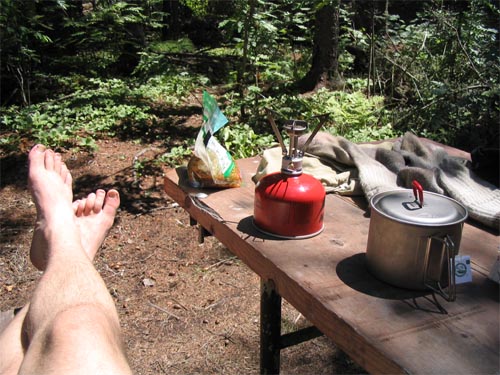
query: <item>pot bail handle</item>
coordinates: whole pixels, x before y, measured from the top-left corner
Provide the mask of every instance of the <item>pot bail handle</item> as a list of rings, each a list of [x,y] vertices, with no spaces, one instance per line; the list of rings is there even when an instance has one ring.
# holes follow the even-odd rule
[[[428,237],[424,262],[424,285],[428,288],[442,296],[445,299],[450,302],[454,301],[456,298],[455,265],[455,260],[456,250],[454,242],[448,234],[443,238],[441,238],[436,236]],[[441,280],[434,280],[435,285],[433,285],[429,273],[431,253],[431,244],[434,239],[442,244],[440,251],[439,269],[442,270],[443,263],[445,262],[447,274],[448,292],[444,290],[443,286],[441,284]]]
[[[413,192],[416,202],[421,206],[419,207],[423,207],[423,201],[424,203],[423,194],[423,189],[421,185],[417,180],[413,180],[412,183]],[[418,192],[418,196],[417,198],[417,194]]]

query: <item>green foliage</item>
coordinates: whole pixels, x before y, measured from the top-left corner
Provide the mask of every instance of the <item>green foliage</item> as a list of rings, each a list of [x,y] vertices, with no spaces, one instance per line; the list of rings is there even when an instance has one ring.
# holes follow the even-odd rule
[[[113,136],[121,133],[136,134],[138,129],[143,133],[153,126],[157,126],[157,116],[152,111],[152,103],[163,106],[175,107],[181,104],[183,99],[195,85],[195,77],[185,74],[171,72],[171,76],[153,77],[141,85],[137,82],[115,79],[104,80],[93,78],[83,81],[80,77],[76,77],[75,82],[80,82],[73,93],[50,101],[25,107],[11,106],[0,111],[0,120],[5,131],[0,136],[0,145],[14,149],[22,138],[28,138],[52,147],[70,147],[95,148],[95,140],[100,136]]]
[[[195,47],[192,42],[189,38],[180,38],[182,39],[174,40],[158,41],[154,42],[149,45],[149,49],[153,52],[160,53],[170,53],[195,52]]]
[[[161,41],[159,31],[163,21],[162,0],[84,2],[88,6],[93,2],[95,7],[75,17],[75,3],[61,0],[46,1],[44,8],[39,1],[0,0],[2,7],[0,16],[2,85],[7,84],[21,106],[1,107],[0,148],[14,147],[24,139],[36,140],[54,147],[76,147],[94,148],[99,136],[126,136],[134,140],[153,136],[170,123],[165,110],[182,107],[189,96],[205,86],[217,87],[201,73],[219,69],[201,59],[187,62],[171,54],[213,55],[233,70],[231,78],[220,87],[222,108],[232,122],[220,134],[225,145],[236,158],[254,155],[275,141],[264,110],[270,108],[277,112],[278,122],[294,118],[303,119],[314,125],[318,115],[329,114],[325,130],[357,142],[394,137],[407,130],[452,145],[467,148],[498,136],[500,97],[497,19],[500,11],[487,0],[472,0],[455,13],[443,2],[428,2],[428,7],[413,22],[405,23],[395,15],[374,15],[373,20],[384,27],[371,32],[353,27],[354,9],[351,3],[334,0],[296,1],[234,0],[229,8],[235,11],[219,24],[228,44],[199,52],[187,37],[174,41]],[[310,66],[315,11],[326,3],[340,6],[341,28],[340,65],[346,84],[343,90],[335,92],[323,90],[302,97],[294,91],[294,83],[304,76]],[[369,78],[368,71],[352,78],[354,57],[343,50],[348,45],[358,47],[368,53],[373,44],[374,52]],[[115,76],[120,55],[130,47],[129,43],[135,43],[141,60],[130,78]],[[196,17],[211,20],[219,15],[210,13],[217,7],[207,0],[182,0]],[[187,156],[191,150],[189,143],[181,143],[163,157],[165,161],[174,162]],[[130,24],[144,27],[144,46],[131,38]],[[11,100],[2,93],[2,102]]]
[[[380,96],[374,96],[368,97],[360,91],[350,93],[341,91],[331,92],[325,90],[321,90],[313,96],[311,103],[314,112],[318,112],[322,111],[329,114],[330,121],[326,125],[326,129],[331,133],[335,135],[339,135],[347,138],[354,142],[359,142],[390,138],[394,137],[395,133],[392,128],[388,120],[388,112],[384,107],[384,98]]]
[[[122,81],[114,80],[105,82],[95,79],[90,83],[97,86],[92,89],[85,89],[79,90],[69,97],[63,98],[59,101],[38,104],[27,107],[11,107],[1,113],[1,120],[5,127],[14,132],[19,136],[33,139],[50,147],[62,147],[75,146],[95,148],[95,136],[99,134],[112,135],[119,124],[123,124],[127,120],[136,124],[147,121],[151,117],[147,109],[138,105],[122,103],[127,95],[133,96],[134,92],[124,85]]]
[[[175,71],[174,65],[165,54],[170,53],[194,53],[195,51],[192,42],[186,38],[175,41],[164,41],[155,43],[150,46],[149,50],[139,53],[140,57],[140,61],[133,73],[134,76],[144,79],[154,76],[164,76],[171,77],[171,72]],[[206,82],[206,77],[199,76],[193,73],[187,79],[194,81],[200,79]],[[185,65],[181,68],[186,72],[187,72]]]
[[[289,95],[285,94],[265,98],[257,88],[249,88],[245,98],[245,104],[249,104],[246,100],[253,102],[252,111],[249,115],[245,127],[241,129],[232,126],[224,129],[225,133],[233,133],[226,147],[233,148],[236,154],[239,146],[243,149],[245,155],[254,154],[273,143],[272,129],[265,116],[265,108],[270,108],[277,114],[275,119],[279,124],[289,119],[295,119],[306,120],[310,127],[314,127],[318,121],[316,118],[321,115],[328,115],[328,119],[322,129],[333,134],[345,137],[354,142],[363,142],[397,137],[401,132],[393,129],[390,119],[392,113],[384,106],[384,99],[381,95],[368,97],[360,91],[330,91],[323,89],[313,94],[306,96]],[[224,108],[225,113],[231,117],[237,117],[239,107],[243,104],[237,95],[226,96],[226,102],[230,104]],[[349,86],[355,87],[359,84],[359,80],[348,80]],[[245,149],[252,149],[251,144],[255,144],[254,149],[248,153]],[[263,138],[260,145],[259,138]]]
[[[60,41],[67,49],[79,51],[75,54],[68,54],[65,59],[59,62],[95,74],[102,74],[109,70],[129,44],[139,43],[130,36],[129,25],[136,23],[152,29],[162,26],[154,17],[147,17],[143,7],[133,5],[126,1],[116,1],[104,6],[99,6],[81,17],[72,19],[66,19],[65,27],[71,31],[70,37]],[[142,48],[139,44],[136,48]]]
[[[25,106],[31,102],[31,86],[32,72],[36,64],[40,62],[41,54],[40,50],[53,42],[47,33],[51,26],[46,25],[45,18],[41,15],[37,15],[34,10],[35,6],[35,2],[21,2],[14,0],[1,0],[0,5],[0,33],[1,49],[0,60],[2,61],[0,75],[5,76],[10,76],[16,83],[17,89],[20,93],[21,101]],[[61,7],[65,2],[60,2]]]
[[[200,17],[207,15],[209,2],[208,0],[181,0],[181,2],[192,10],[195,16]]]
[[[199,87],[200,84],[207,84],[208,82],[206,77],[191,74],[186,71],[179,71],[171,69],[167,74],[161,75],[153,76],[137,87],[134,91],[148,101],[148,102],[176,107],[181,105],[189,94],[192,91]]]
[[[234,159],[250,157],[260,154],[261,152],[275,143],[274,135],[268,134],[256,134],[249,124],[230,124],[219,131],[223,134],[217,137],[221,137],[224,145]]]
[[[479,144],[486,144],[488,139],[498,139],[498,124],[500,120],[498,113],[500,88],[499,79],[498,30],[487,25],[485,1],[471,1],[470,10],[465,12],[453,12],[444,8],[431,8],[414,22],[407,25],[394,18],[391,21],[390,33],[380,46],[382,64],[379,71],[381,79],[392,83],[387,89],[398,104],[394,111],[398,114],[398,120],[395,126],[402,129],[408,129],[441,142],[455,145],[469,150]],[[496,20],[500,14],[497,8],[489,8]]]
[[[155,160],[159,165],[167,165],[173,167],[186,163],[185,162],[193,153],[194,139],[192,140],[186,140],[183,145],[175,146],[170,148],[169,151],[163,154]]]
[[[236,4],[236,11],[233,16],[220,23],[220,27],[233,37],[235,51],[244,58],[249,65],[246,69],[250,75],[249,79],[255,83],[259,84],[300,78],[308,59],[301,59],[305,51],[298,52],[298,45],[310,39],[311,35],[310,23],[312,11],[307,1],[284,0],[279,2],[270,2],[262,0],[254,0],[255,7],[248,1],[238,0]]]

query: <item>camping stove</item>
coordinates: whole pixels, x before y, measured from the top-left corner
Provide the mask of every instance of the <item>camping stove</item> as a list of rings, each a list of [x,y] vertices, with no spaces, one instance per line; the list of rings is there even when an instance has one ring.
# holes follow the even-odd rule
[[[325,200],[325,190],[321,182],[309,174],[303,173],[302,168],[303,155],[305,150],[323,123],[321,121],[300,150],[298,146],[298,137],[307,131],[307,122],[299,120],[290,120],[285,123],[284,128],[290,139],[288,149],[283,142],[281,135],[269,111],[268,117],[281,146],[283,154],[281,171],[265,175],[257,184],[255,190],[254,213],[254,224],[261,231],[276,237],[293,239],[302,238],[308,238],[319,234],[323,229],[324,204]]]

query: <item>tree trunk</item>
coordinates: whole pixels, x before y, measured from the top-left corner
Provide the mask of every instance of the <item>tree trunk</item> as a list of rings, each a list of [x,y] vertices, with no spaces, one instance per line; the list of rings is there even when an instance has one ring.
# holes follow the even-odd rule
[[[121,54],[117,61],[116,66],[119,72],[126,75],[131,74],[140,61],[139,53],[144,45],[145,43],[145,37],[144,24],[137,22],[128,22],[125,26],[128,39],[124,41],[122,53]],[[133,6],[141,6],[141,0],[127,0],[128,3]]]
[[[256,5],[256,0],[249,0],[249,6],[248,13],[245,20],[245,26],[243,32],[243,54],[241,62],[238,67],[237,74],[238,91],[243,104],[244,102],[244,94],[243,90],[245,78],[247,72],[248,62],[248,50],[250,34],[252,31],[252,22],[254,17]],[[240,108],[240,113],[242,118],[246,118],[244,104]]]
[[[316,90],[323,87],[332,88],[338,88],[341,83],[341,78],[339,73],[338,62],[339,24],[339,9],[340,5],[337,1],[335,4],[329,4],[322,7],[316,12],[315,19],[315,29],[313,41],[313,52],[311,69],[299,83],[300,92],[306,92]]]
[[[181,10],[182,5],[180,1],[176,0],[163,0],[162,6],[162,10],[164,13],[162,31],[162,40],[174,40],[179,39],[182,33],[182,25],[181,20],[182,8]]]

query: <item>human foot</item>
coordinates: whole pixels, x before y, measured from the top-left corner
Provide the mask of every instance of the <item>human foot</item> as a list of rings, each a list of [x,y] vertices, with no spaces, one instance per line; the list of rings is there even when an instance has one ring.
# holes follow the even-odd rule
[[[85,198],[74,201],[72,204],[75,216],[75,221],[80,234],[81,244],[86,254],[91,261],[94,259],[96,253],[102,244],[106,236],[113,224],[120,201],[119,193],[113,189],[107,192],[99,188],[95,193],[90,194]],[[40,246],[46,246],[43,241],[43,234],[36,227],[32,244],[31,257],[31,261],[36,268],[43,271],[46,267],[46,259],[42,257],[44,251],[39,249]]]
[[[37,209],[37,222],[34,233],[30,254],[31,261],[35,267],[42,271],[46,268],[48,256],[48,240],[45,231],[48,226],[45,217],[51,213],[50,207],[45,201],[56,202],[62,199],[65,203],[65,211],[67,215],[67,199],[71,199],[72,193],[71,186],[72,182],[71,175],[62,161],[60,155],[56,154],[42,146],[38,145],[33,148],[29,157],[30,166],[29,183]],[[99,189],[94,193],[89,194],[86,198],[74,201],[71,205],[71,217],[67,218],[71,229],[75,223],[77,233],[83,249],[91,261],[105,238],[114,221],[115,215],[120,203],[119,193],[113,189],[106,193],[103,189]],[[58,179],[63,181],[66,186],[62,194],[56,189],[57,194],[49,199],[45,197],[47,186],[59,187],[60,183]],[[56,180],[44,185],[47,172],[56,172],[49,176]],[[61,228],[66,228],[66,224],[62,223]]]
[[[37,215],[44,219],[54,219],[63,213],[53,210],[56,208],[64,209],[71,205],[72,199],[72,176],[64,163],[60,154],[56,153],[42,145],[36,145],[31,150],[28,157],[29,165],[28,185],[37,209]]]
[[[75,213],[77,225],[80,231],[81,241],[83,248],[90,260],[93,260],[97,251],[102,244],[109,230],[113,224],[120,201],[119,193],[113,189],[106,192],[100,188],[94,193],[89,194],[86,198],[73,202],[73,208]]]
[[[28,185],[37,210],[36,226],[31,248],[30,255],[35,266],[45,264],[50,254],[49,241],[58,241],[64,244],[79,239],[72,206],[72,177],[66,166],[62,161],[61,155],[47,149],[42,145],[36,145],[30,150],[28,161],[29,168],[28,179]]]

